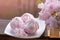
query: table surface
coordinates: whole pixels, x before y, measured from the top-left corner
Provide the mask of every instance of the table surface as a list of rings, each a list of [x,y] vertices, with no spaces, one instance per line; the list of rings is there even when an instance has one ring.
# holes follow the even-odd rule
[[[7,24],[11,21],[9,20],[0,20],[0,40],[49,40],[50,38],[49,37],[45,37],[44,34],[39,38],[29,39],[25,39],[17,38],[7,35],[3,33]]]
[[[0,39],[3,40],[41,40],[39,39],[43,40],[47,40],[51,38],[47,37],[41,36],[40,38],[28,39],[24,39],[13,37],[8,35],[2,34],[0,34]]]

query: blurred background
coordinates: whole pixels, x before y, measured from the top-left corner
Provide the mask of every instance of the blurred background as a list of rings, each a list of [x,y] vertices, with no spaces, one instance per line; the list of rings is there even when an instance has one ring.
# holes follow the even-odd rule
[[[37,2],[41,0],[36,1],[38,0],[0,0],[0,19],[10,19],[16,16],[20,16],[25,13],[28,12],[32,14],[36,17],[38,17],[38,11],[39,11],[37,7],[37,4],[41,2]]]
[[[45,2],[43,1],[45,0],[0,0],[0,32],[1,34],[4,30],[2,29],[5,29],[6,25],[11,21],[9,20],[1,20],[4,19],[11,19],[16,16],[20,16],[27,12],[32,14],[36,17],[38,17],[38,11],[39,13],[40,9],[38,9],[37,5],[41,3],[41,1]],[[45,32],[47,36],[56,37],[60,37],[60,28],[55,29],[57,30],[49,30]],[[2,24],[3,24],[3,25],[2,26]]]

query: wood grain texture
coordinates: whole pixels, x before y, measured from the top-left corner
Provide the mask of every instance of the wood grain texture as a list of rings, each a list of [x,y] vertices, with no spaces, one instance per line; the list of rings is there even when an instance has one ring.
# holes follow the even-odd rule
[[[28,12],[32,14],[36,17],[38,16],[38,11],[37,4],[37,0],[0,0],[0,18],[10,19],[16,16],[20,16],[25,13]]]

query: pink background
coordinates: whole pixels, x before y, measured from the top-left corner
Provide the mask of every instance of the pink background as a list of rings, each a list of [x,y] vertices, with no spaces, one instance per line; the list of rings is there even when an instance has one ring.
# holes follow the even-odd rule
[[[36,12],[38,12],[37,8],[38,10],[37,5],[37,0],[0,0],[0,20],[1,18],[4,19],[2,18],[7,19],[11,19],[13,17],[17,16],[21,16],[23,13],[28,12],[32,13],[36,18],[38,16],[35,14],[39,14]]]

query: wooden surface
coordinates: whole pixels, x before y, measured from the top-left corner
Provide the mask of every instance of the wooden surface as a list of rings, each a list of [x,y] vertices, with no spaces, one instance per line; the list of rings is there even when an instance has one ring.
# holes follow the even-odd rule
[[[3,33],[5,29],[5,28],[10,21],[11,20],[0,19],[0,40],[24,40],[20,38],[16,38],[11,36],[6,35]],[[44,40],[42,39],[46,40],[50,37],[44,37],[44,33],[40,38],[35,38],[34,40],[41,40],[39,39]],[[33,40],[34,39],[25,39],[25,40]]]
[[[31,39],[25,39],[17,38],[10,36],[6,35],[3,33],[5,28],[10,21],[11,20],[0,19],[0,33],[2,33],[4,34],[0,34],[0,40],[50,40],[50,38],[46,36],[45,38],[44,34],[40,37],[39,38]]]
[[[58,28],[49,30],[49,34],[46,35],[52,38],[60,38],[60,25]],[[47,31],[47,33],[48,33],[48,32]]]
[[[45,37],[43,36],[39,38],[29,39],[25,39],[17,38],[10,36],[3,34],[5,35],[1,34],[0,35],[0,39],[3,40],[48,40],[49,38],[50,37]]]
[[[40,37],[39,38],[31,39],[25,39],[17,38],[10,36],[6,35],[3,33],[5,28],[10,21],[11,20],[0,19],[0,40],[50,40],[50,38],[46,36],[45,38],[44,34]]]
[[[17,38],[10,36],[3,34],[5,35],[1,34],[0,35],[0,40],[60,40],[59,38],[51,38],[42,36],[38,38],[31,39],[27,39]]]
[[[15,38],[15,37],[9,36],[4,34],[5,27],[6,28],[7,24],[10,22],[10,20],[6,20],[6,19],[0,19],[0,40],[20,40],[21,38]],[[39,39],[48,39],[48,37],[44,37],[44,34],[42,35],[42,37],[38,38],[37,39],[35,38],[36,40],[38,39],[39,40]],[[33,40],[33,39],[29,39],[29,40]],[[25,39],[26,40],[26,39]],[[28,39],[27,40],[28,40]]]
[[[10,19],[16,16],[20,16],[25,13],[28,12],[32,14],[36,17],[38,16],[38,11],[37,4],[37,0],[0,0],[0,18],[9,19]]]

